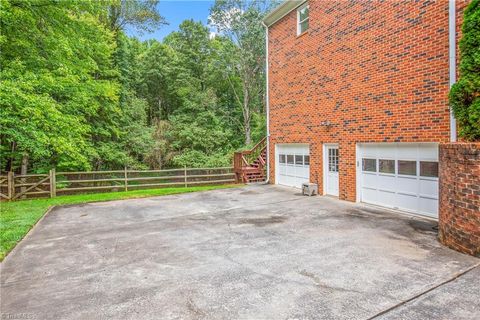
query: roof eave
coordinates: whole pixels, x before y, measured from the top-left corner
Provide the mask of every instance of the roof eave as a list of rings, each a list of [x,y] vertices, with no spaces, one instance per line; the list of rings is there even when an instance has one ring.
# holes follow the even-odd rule
[[[268,27],[269,27],[285,16],[293,10],[308,0],[286,0],[267,15],[265,17],[263,20],[264,24]]]

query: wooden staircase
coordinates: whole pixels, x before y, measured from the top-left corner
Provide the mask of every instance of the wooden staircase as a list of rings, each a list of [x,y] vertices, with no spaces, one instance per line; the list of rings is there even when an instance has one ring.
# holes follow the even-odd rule
[[[234,170],[236,177],[237,182],[242,183],[247,183],[264,182],[266,178],[266,164],[267,158],[266,137],[259,142],[250,150],[243,151],[239,152],[235,152],[234,157]]]

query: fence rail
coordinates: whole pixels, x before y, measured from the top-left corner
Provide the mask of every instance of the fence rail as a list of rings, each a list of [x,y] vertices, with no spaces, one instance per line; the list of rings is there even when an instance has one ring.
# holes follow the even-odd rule
[[[180,186],[186,187],[196,185],[236,183],[235,174],[232,167],[221,167],[219,168],[190,168],[159,170],[120,170],[77,172],[56,172],[54,168],[47,174],[16,175],[12,172],[0,176],[0,200],[10,200],[27,199],[43,197],[54,197],[58,194],[74,194],[94,192],[123,191],[165,187]]]

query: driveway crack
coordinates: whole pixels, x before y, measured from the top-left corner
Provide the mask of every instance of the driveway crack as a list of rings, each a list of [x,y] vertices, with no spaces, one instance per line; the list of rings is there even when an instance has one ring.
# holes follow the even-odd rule
[[[424,295],[437,289],[438,288],[443,286],[449,283],[454,281],[460,277],[470,272],[476,268],[480,266],[480,262],[456,274],[452,277],[434,286],[415,295],[394,305],[394,306],[388,308],[366,319],[366,320],[370,320],[375,319],[392,311],[410,302],[419,298]]]

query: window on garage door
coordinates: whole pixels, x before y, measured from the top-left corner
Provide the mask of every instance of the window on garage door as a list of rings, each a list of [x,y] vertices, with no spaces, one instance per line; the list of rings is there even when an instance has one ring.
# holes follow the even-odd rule
[[[418,176],[423,177],[438,178],[438,161],[424,161],[406,160],[402,160],[378,159],[378,172],[377,169],[377,159],[366,158],[362,158],[362,172],[368,172],[388,174],[396,174],[410,176],[417,176],[417,166],[419,170]],[[397,165],[394,165],[396,161]],[[397,171],[394,169],[397,168]]]
[[[420,176],[425,177],[438,177],[438,162],[430,161],[420,161]]]

